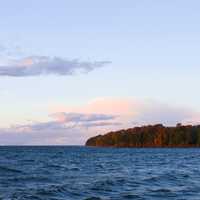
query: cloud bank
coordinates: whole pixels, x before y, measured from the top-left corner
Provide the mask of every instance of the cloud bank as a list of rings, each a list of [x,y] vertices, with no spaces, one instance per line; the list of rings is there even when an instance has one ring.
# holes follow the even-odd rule
[[[62,112],[60,113],[56,113],[50,114],[50,117],[52,117],[52,121],[44,122],[38,122],[30,124],[24,125],[17,125],[13,126],[7,130],[13,129],[14,132],[41,131],[48,131],[57,130],[55,131],[63,130],[67,130],[73,128],[83,128],[108,126],[120,124],[113,121],[118,117],[113,115],[99,114],[94,114],[74,113],[66,113]]]
[[[22,59],[16,60],[11,60],[7,63],[2,65],[0,65],[0,76],[22,77],[32,76],[45,75],[53,74],[56,75],[72,75],[78,72],[86,73],[91,71],[97,68],[102,67],[110,63],[109,61],[96,61],[92,62],[86,61],[80,61],[76,59],[72,60],[68,60],[63,58],[58,57],[36,56],[30,56],[32,57],[27,57]]]
[[[51,108],[50,120],[46,122],[37,122],[11,126],[7,128],[0,128],[0,144],[50,144],[62,145],[83,144],[86,140],[88,138],[95,135],[102,134],[112,130],[115,130],[137,126],[161,123],[170,126],[175,125],[179,122],[185,124],[200,124],[200,112],[189,109],[173,106],[155,101],[147,100],[140,100],[131,98],[127,99],[107,98],[99,98],[92,101],[85,105],[77,107],[69,107],[64,105],[56,106]]]
[[[60,112],[62,113],[54,113],[49,115],[52,117],[52,120],[47,122],[37,122],[26,124],[10,126],[9,128],[0,128],[0,144],[3,145],[35,145],[49,145],[49,144],[53,145],[58,144],[56,145],[63,144],[61,145],[68,144],[70,145],[75,144],[83,144],[86,138],[92,136],[98,129],[102,130],[103,129],[109,130],[108,128],[120,126],[122,124],[115,121],[118,116],[102,114],[98,114],[70,113]]]
[[[132,98],[99,98],[94,100],[83,106],[78,107],[56,106],[52,108],[52,112],[58,110],[59,112],[64,111],[66,112],[87,113],[89,114],[94,112],[97,113],[101,112],[109,116],[110,115],[118,116],[117,119],[125,124],[132,123],[140,125],[149,124],[162,123],[166,125],[172,126],[179,122],[184,124],[185,123],[193,124],[200,123],[200,112],[187,108],[174,106],[156,101],[150,100],[144,100]]]

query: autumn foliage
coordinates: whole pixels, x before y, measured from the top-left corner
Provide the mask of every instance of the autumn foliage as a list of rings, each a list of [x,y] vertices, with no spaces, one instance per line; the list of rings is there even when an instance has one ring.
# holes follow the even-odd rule
[[[186,125],[184,126],[178,123],[176,127],[166,127],[161,124],[156,125],[151,125],[139,127],[131,128],[126,130],[122,130],[114,132],[110,132],[104,135],[99,135],[95,137],[91,138],[86,142],[86,146],[112,147],[200,147],[200,125],[196,126]]]

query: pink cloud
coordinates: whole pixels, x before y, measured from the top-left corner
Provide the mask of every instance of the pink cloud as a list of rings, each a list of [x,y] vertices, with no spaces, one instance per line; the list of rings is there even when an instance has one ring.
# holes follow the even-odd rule
[[[50,109],[51,111],[56,112],[64,112],[62,111],[68,112],[87,113],[100,113],[116,115],[124,115],[133,114],[133,112],[132,108],[139,105],[140,103],[141,102],[131,99],[127,99],[121,98],[123,99],[107,98],[98,98],[96,99],[95,99],[82,106],[73,106],[61,105],[57,105]]]
[[[56,106],[50,109],[56,112],[63,112],[86,113],[84,114],[91,113],[98,113],[110,115],[118,115],[118,121],[123,122],[126,126],[134,124],[138,124],[140,125],[148,123],[148,124],[159,123],[163,123],[167,125],[174,125],[179,122],[184,123],[197,124],[200,120],[200,112],[195,111],[187,108],[178,107],[155,101],[151,100],[142,100],[131,98],[98,98],[91,101],[84,105],[80,106],[71,107],[65,106]]]
[[[3,144],[73,144],[83,144],[89,137],[105,133],[109,131],[132,127],[147,124],[163,123],[165,125],[176,125],[176,123],[180,122],[184,124],[198,124],[200,121],[200,112],[186,108],[178,107],[154,101],[150,100],[142,100],[130,98],[99,98],[94,100],[93,100],[84,105],[71,107],[63,105],[57,106],[51,108],[50,120],[45,122],[35,122],[14,126],[10,126],[10,128],[4,129],[0,129],[0,143]]]

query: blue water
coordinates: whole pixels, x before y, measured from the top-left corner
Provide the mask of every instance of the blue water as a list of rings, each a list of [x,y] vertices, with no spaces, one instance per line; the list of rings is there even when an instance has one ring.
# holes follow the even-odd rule
[[[191,200],[200,199],[200,149],[124,149],[77,147],[0,147],[0,199],[7,200],[65,200],[117,200],[134,199],[141,200],[145,199],[152,200],[172,199],[181,200]]]

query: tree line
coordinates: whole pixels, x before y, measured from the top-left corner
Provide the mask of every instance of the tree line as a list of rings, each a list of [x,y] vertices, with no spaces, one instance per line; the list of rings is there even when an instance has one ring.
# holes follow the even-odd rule
[[[184,125],[178,124],[174,127],[166,127],[161,124],[157,124],[155,125],[151,125],[131,128],[126,130],[121,130],[113,132],[110,132],[104,135],[100,135],[91,138],[86,141],[86,146],[91,146],[114,147],[200,147],[200,125],[193,126],[191,125]]]

